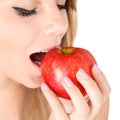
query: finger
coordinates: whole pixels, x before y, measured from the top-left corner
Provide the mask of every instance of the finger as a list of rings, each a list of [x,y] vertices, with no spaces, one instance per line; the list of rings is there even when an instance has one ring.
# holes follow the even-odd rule
[[[62,120],[66,119],[64,120],[69,120],[67,115],[63,106],[58,99],[56,95],[47,85],[48,84],[42,83],[41,88],[43,92],[43,93],[45,96],[50,105],[56,120],[59,120],[64,119]]]
[[[95,80],[99,87],[101,91],[104,96],[105,101],[108,97],[110,93],[111,89],[107,81],[105,76],[101,70],[99,69],[97,65],[94,65],[92,69],[92,73],[95,79]]]
[[[59,99],[63,105],[65,109],[65,110],[67,113],[68,114],[74,113],[73,112],[75,109],[71,100],[59,97]]]
[[[84,98],[84,97],[78,88],[79,87],[76,87],[68,77],[64,77],[62,82],[63,86],[69,95],[72,101],[73,105],[75,109],[75,111],[79,112],[79,114],[82,118],[82,116],[87,116],[89,113],[89,107],[87,103]]]
[[[99,109],[100,108],[102,103],[103,103],[103,96],[95,81],[89,76],[87,74],[84,70],[80,69],[77,73],[77,75],[76,75],[79,82],[82,84],[86,91],[88,95],[91,102],[93,108],[95,108]]]

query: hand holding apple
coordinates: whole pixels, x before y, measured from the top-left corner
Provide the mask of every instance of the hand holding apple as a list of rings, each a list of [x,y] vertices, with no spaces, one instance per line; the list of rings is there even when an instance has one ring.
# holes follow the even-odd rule
[[[95,64],[97,64],[95,59],[91,53],[87,50],[82,48],[72,47],[66,47],[59,49],[60,48],[55,48],[51,50],[47,53],[46,53],[41,62],[41,67],[40,65],[41,73],[41,74],[44,80],[48,85],[57,95],[62,97],[65,98],[70,99],[69,95],[67,93],[61,83],[62,78],[60,77],[59,76],[60,72],[64,76],[68,76],[75,85],[79,88],[83,95],[87,94],[86,93],[85,90],[82,86],[77,80],[76,77],[76,73],[80,68],[84,69],[86,73],[92,77],[91,70],[92,66]],[[57,70],[59,73],[59,74],[57,74]]]

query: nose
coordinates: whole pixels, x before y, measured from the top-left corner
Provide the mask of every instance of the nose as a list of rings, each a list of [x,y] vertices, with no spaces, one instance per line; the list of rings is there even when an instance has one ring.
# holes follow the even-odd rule
[[[55,7],[50,7],[49,5],[49,8],[44,10],[44,12],[42,12],[42,22],[43,20],[42,25],[42,32],[43,36],[52,37],[58,36],[62,36],[66,33],[68,26],[67,18],[65,12],[62,14],[62,11],[57,8],[57,6]]]

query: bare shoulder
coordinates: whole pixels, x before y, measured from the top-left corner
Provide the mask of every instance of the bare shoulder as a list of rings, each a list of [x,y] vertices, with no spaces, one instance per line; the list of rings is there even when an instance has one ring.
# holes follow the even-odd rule
[[[108,98],[102,106],[100,111],[94,120],[108,120],[109,112],[109,100]]]

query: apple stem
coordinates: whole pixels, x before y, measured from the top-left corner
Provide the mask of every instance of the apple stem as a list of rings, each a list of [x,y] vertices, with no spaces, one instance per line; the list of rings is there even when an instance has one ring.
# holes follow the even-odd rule
[[[62,52],[60,53],[65,54],[69,54],[73,52],[73,49],[65,49],[60,51]]]

